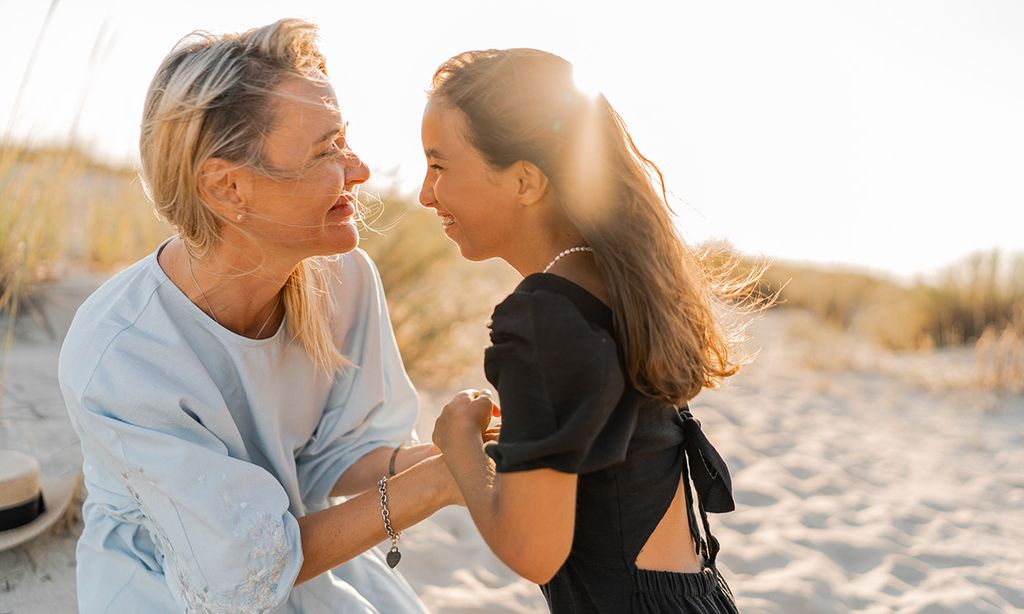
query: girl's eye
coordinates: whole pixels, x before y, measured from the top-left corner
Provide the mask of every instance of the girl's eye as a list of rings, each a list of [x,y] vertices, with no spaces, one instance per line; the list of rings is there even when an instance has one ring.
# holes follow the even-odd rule
[[[428,165],[430,169],[438,171],[443,170],[441,166],[435,163],[435,164]]]

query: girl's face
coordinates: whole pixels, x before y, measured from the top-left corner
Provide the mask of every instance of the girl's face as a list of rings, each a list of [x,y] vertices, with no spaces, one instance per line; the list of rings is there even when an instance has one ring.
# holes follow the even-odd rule
[[[434,209],[440,217],[444,231],[459,247],[464,258],[477,261],[495,257],[508,258],[520,233],[516,223],[518,179],[512,167],[505,170],[494,170],[475,147],[465,139],[467,121],[463,111],[432,100],[425,109],[422,125],[422,140],[428,167],[419,196],[422,205]]]
[[[274,122],[264,142],[263,159],[281,175],[252,174],[252,188],[246,203],[246,217],[241,225],[243,229],[254,234],[265,247],[303,257],[351,252],[358,244],[358,233],[354,223],[356,210],[355,187],[369,179],[369,169],[347,145],[344,126],[333,89],[328,83],[315,83],[300,79],[289,79],[278,87],[274,99]]]

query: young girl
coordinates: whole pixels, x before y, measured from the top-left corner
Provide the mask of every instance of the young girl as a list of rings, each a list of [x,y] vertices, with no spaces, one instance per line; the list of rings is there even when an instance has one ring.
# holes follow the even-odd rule
[[[502,400],[500,413],[486,390],[461,392],[443,409],[433,435],[485,540],[501,560],[524,577],[539,584],[552,612],[737,612],[733,595],[714,564],[720,546],[709,530],[706,513],[734,510],[728,470],[686,407],[687,400],[738,370],[713,307],[726,294],[712,283],[674,229],[659,170],[638,151],[622,121],[603,96],[588,97],[573,85],[571,64],[556,56],[533,49],[465,52],[447,61],[435,73],[421,132],[429,166],[420,195],[421,204],[436,210],[443,228],[468,260],[502,258],[525,277],[516,290],[494,309],[484,371]],[[500,441],[483,448],[483,436],[492,415],[502,415]],[[689,485],[692,475],[704,534],[700,534]]]

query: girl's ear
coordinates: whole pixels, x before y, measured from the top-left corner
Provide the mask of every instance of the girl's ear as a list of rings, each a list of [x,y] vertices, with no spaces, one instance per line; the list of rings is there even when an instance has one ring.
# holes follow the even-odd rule
[[[532,205],[541,201],[547,193],[549,182],[548,178],[544,172],[536,165],[528,161],[520,161],[516,163],[518,176],[518,195],[522,203],[526,205]]]
[[[248,178],[244,169],[237,164],[218,158],[209,158],[201,166],[198,181],[198,190],[204,201],[219,215],[228,219],[235,219],[238,214],[244,212],[246,201],[245,195],[248,184]]]

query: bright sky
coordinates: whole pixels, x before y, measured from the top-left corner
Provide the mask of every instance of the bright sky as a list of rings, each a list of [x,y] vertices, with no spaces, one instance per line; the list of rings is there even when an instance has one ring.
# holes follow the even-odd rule
[[[1024,3],[1013,0],[911,0],[668,2],[527,1],[346,2],[342,1],[153,2],[64,0],[58,4],[13,122],[13,134],[43,140],[67,137],[73,126],[79,138],[107,156],[134,162],[144,90],[160,61],[180,37],[196,28],[216,32],[244,30],[290,15],[319,23],[325,51],[354,147],[384,181],[389,175],[410,193],[418,187],[424,166],[418,131],[425,90],[435,67],[450,55],[472,48],[537,47],[571,59],[608,97],[628,123],[640,148],[664,170],[682,231],[690,241],[723,236],[744,252],[815,262],[855,264],[904,276],[933,270],[979,248],[1024,249]],[[0,130],[10,122],[15,96],[50,2],[0,0]]]

